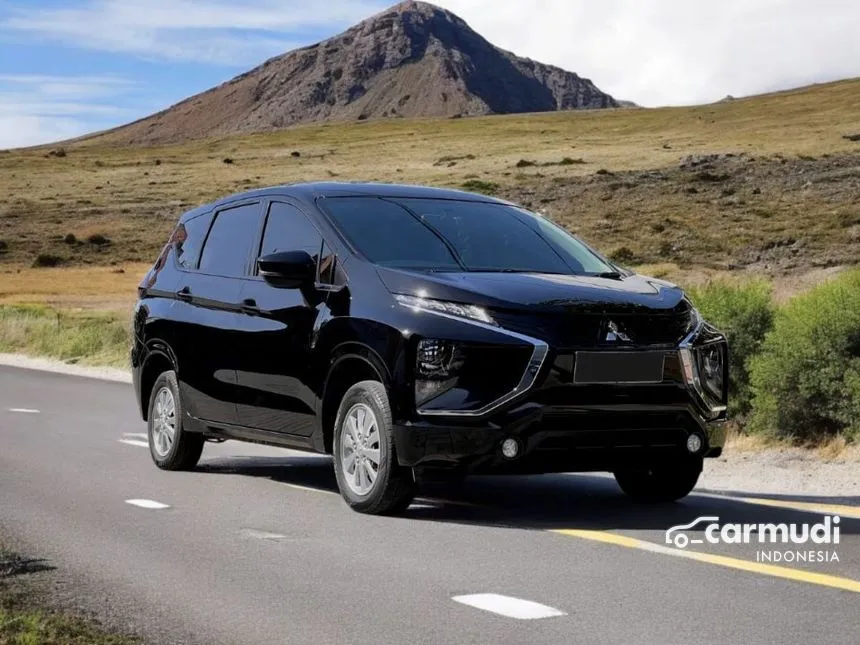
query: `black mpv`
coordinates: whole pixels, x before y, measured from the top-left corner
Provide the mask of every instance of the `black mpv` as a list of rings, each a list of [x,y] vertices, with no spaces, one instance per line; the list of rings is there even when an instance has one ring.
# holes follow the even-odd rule
[[[151,455],[159,468],[173,470],[195,468],[206,440],[234,439],[331,454],[343,499],[356,511],[391,514],[406,509],[421,482],[471,474],[610,471],[626,494],[640,500],[663,501],[684,497],[696,485],[704,458],[720,455],[725,437],[728,350],[725,337],[701,318],[677,286],[623,269],[543,217],[508,202],[458,191],[395,185],[318,183],[263,189],[231,197],[184,214],[157,261],[139,286],[132,354],[135,389],[148,430]]]

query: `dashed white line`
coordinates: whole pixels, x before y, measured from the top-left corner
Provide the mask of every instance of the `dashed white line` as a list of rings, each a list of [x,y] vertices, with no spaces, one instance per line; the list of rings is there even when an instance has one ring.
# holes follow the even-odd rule
[[[144,441],[135,439],[119,439],[118,442],[128,445],[140,447],[149,447],[148,441]]]
[[[20,408],[9,408],[8,411],[13,413],[32,414],[39,414],[40,410],[36,409]]]
[[[288,536],[281,534],[275,533],[253,529],[244,529],[240,531],[243,536],[263,540],[273,540],[284,539]]]
[[[317,493],[321,493],[331,495],[340,495],[337,492],[329,490],[305,486],[283,482],[280,483],[285,486],[295,489],[300,490]]]
[[[135,438],[147,440],[148,436],[146,433],[123,433],[123,437],[128,438]]]
[[[152,500],[144,499],[130,499],[125,501],[126,503],[134,506],[146,509],[158,510],[170,508],[170,506],[166,504]]]
[[[567,615],[563,611],[535,602],[493,593],[476,594],[451,597],[456,602],[503,616],[520,620],[531,620],[562,616]]]

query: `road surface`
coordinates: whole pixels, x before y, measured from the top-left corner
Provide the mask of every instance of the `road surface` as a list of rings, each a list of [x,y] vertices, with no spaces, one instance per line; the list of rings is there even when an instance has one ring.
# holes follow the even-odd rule
[[[329,458],[231,442],[207,446],[196,473],[164,473],[152,466],[130,385],[13,368],[0,368],[0,528],[69,576],[87,606],[158,643],[421,644],[618,644],[729,643],[762,644],[857,643],[860,630],[860,509],[841,500],[781,498],[753,502],[753,491],[732,491],[732,498],[698,493],[679,503],[646,508],[626,501],[610,478],[585,474],[519,478],[476,478],[459,487],[441,486],[428,490],[402,518],[384,518],[356,515],[339,499]],[[718,516],[722,522],[820,522],[824,513],[840,513],[840,544],[814,547],[838,554],[839,562],[769,565],[755,562],[758,546],[694,544],[681,551],[665,543],[665,529],[704,516]]]

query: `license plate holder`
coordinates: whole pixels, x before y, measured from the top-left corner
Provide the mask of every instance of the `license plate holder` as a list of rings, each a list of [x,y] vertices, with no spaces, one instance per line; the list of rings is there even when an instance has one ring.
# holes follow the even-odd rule
[[[581,351],[575,353],[574,384],[655,384],[663,381],[665,351],[637,351],[617,352],[607,351],[597,352]]]

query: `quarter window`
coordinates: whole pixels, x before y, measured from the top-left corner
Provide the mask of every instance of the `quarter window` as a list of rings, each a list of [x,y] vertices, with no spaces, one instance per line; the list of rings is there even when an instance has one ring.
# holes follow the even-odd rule
[[[176,259],[181,268],[188,270],[193,270],[197,268],[203,243],[212,220],[212,213],[206,213],[179,224],[173,235],[171,240],[174,244],[176,253]]]
[[[204,246],[200,263],[200,272],[229,277],[241,277],[247,274],[252,248],[259,232],[261,213],[259,202],[226,209],[218,212]]]

